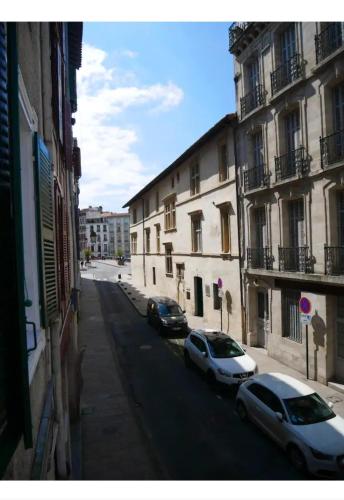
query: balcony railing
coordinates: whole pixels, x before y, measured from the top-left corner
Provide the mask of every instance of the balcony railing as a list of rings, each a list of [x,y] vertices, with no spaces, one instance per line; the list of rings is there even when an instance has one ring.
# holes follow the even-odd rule
[[[321,160],[321,164],[323,168],[339,161],[344,160],[344,130],[340,130],[326,137],[320,139]]]
[[[315,40],[316,60],[317,64],[343,45],[343,40],[342,27],[340,22],[330,23],[320,34],[315,36]]]
[[[292,57],[280,66],[273,72],[271,74],[271,82],[272,96],[278,92],[286,86],[301,76],[302,72],[301,58],[300,54],[294,54]]]
[[[251,111],[261,105],[265,104],[265,91],[263,85],[257,84],[250,92],[240,99],[241,109],[241,119],[245,116]]]
[[[305,272],[303,273],[311,272],[311,263],[309,255],[309,246],[304,246],[300,247],[279,247],[279,271],[284,271]]]
[[[298,175],[301,176],[308,172],[308,163],[304,147],[300,146],[298,149],[292,150],[285,154],[279,157],[275,157],[275,168],[276,182]]]
[[[267,186],[269,182],[269,177],[265,174],[264,169],[264,164],[261,164],[244,171],[244,188],[245,192],[254,189],[262,187]]]
[[[273,266],[272,261],[273,261],[271,252],[271,248],[267,247],[263,247],[261,248],[247,248],[247,254],[248,268],[257,269],[261,269],[272,270]]]
[[[330,275],[344,275],[344,246],[327,246],[326,244],[324,249],[325,255],[325,274]]]
[[[249,22],[234,22],[229,28],[229,49],[230,51],[233,46],[241,37],[251,23]]]

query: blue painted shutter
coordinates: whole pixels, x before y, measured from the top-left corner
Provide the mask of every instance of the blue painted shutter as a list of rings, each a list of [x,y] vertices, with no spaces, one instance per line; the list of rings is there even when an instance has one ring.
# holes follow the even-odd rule
[[[41,318],[44,326],[56,318],[58,311],[57,284],[54,233],[53,192],[53,178],[51,162],[49,157],[49,153],[43,141],[36,132],[34,139],[36,182],[36,206],[38,237],[40,280]]]

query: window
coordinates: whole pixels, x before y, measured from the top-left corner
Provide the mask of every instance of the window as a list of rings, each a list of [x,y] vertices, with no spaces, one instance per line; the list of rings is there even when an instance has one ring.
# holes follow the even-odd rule
[[[172,244],[165,244],[165,263],[166,275],[173,276],[172,256]]]
[[[100,235],[97,235],[97,242],[100,242],[101,240],[101,239]]]
[[[193,195],[198,194],[200,191],[200,179],[199,166],[197,162],[190,167],[190,194]]]
[[[93,232],[94,231],[94,227],[92,224],[90,227],[90,232]]]
[[[98,252],[101,253],[101,246],[99,243],[98,248]]]
[[[153,285],[156,285],[156,268],[154,267],[152,267],[153,279]]]
[[[205,342],[201,339],[200,338],[193,335],[191,335],[190,339],[192,344],[201,352],[207,352],[207,350]]]
[[[230,253],[231,248],[230,227],[230,206],[231,205],[227,204],[221,207],[220,207],[221,229],[221,247],[222,253]]]
[[[225,143],[220,145],[218,152],[219,156],[219,179],[220,181],[224,181],[228,179],[228,167],[227,150],[227,146]]]
[[[184,273],[185,267],[184,263],[178,263],[180,264],[176,264],[177,278],[181,280],[184,280]]]
[[[107,236],[105,233],[103,236],[103,241],[107,241]]]
[[[179,183],[180,177],[180,175],[178,171],[176,175],[177,183]]]
[[[285,120],[285,130],[286,152],[290,154],[290,153],[294,151],[299,147],[300,143],[300,126],[299,111],[298,109],[286,115]]]
[[[150,228],[146,228],[148,229],[145,229],[145,239],[146,249],[146,253],[150,253]]]
[[[202,252],[202,234],[201,219],[201,215],[196,215],[198,216],[194,216],[191,218],[192,234],[192,252]]]
[[[282,336],[299,343],[302,343],[302,334],[299,313],[299,308],[300,292],[293,290],[282,290]]]
[[[100,232],[100,225],[97,225],[97,232]]]
[[[131,252],[132,254],[136,254],[137,252],[137,233],[132,233],[131,236]]]
[[[286,415],[285,414],[283,407],[279,399],[272,391],[265,387],[257,383],[253,383],[249,385],[248,390],[262,402],[267,406],[273,411],[282,413],[282,415]]]
[[[108,251],[108,245],[106,244],[104,244],[104,252],[107,253]]]
[[[174,176],[172,176],[171,179],[171,188],[174,188],[175,183],[174,180]]]
[[[107,226],[105,225],[103,225],[103,231],[106,232],[107,232]]]
[[[171,200],[165,202],[165,230],[175,229],[176,227],[176,216],[175,203],[175,199],[169,199]]]
[[[137,222],[137,210],[135,207],[132,212],[132,220],[133,224],[136,224]]]
[[[156,191],[156,211],[160,210],[159,209],[159,193],[160,192]]]
[[[149,198],[145,200],[144,199],[145,215],[146,218],[149,217],[150,211],[150,202]]]
[[[157,224],[156,227],[156,251],[159,255],[160,251],[160,230],[161,232],[160,224]]]

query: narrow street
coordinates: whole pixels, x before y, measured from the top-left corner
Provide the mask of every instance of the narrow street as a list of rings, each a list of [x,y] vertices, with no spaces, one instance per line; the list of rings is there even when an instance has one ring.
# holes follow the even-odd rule
[[[235,394],[220,390],[210,389],[201,374],[195,370],[186,370],[182,356],[182,347],[172,339],[161,339],[152,327],[147,324],[146,319],[140,316],[115,282],[114,277],[119,271],[128,272],[128,268],[122,269],[97,261],[94,268],[87,271],[88,278],[94,275],[96,287],[88,288],[90,294],[98,292],[108,340],[114,350],[113,364],[119,363],[120,378],[134,417],[149,455],[157,458],[164,478],[185,480],[272,479],[285,480],[305,479],[291,467],[284,453],[253,425],[241,422],[235,411]],[[83,373],[85,392],[89,383],[94,385],[97,371],[87,374]],[[83,453],[87,456],[88,450],[84,448]],[[130,458],[125,462],[130,466]],[[81,330],[81,343],[84,334]],[[110,437],[103,435],[105,441]],[[89,476],[84,479],[95,479]]]

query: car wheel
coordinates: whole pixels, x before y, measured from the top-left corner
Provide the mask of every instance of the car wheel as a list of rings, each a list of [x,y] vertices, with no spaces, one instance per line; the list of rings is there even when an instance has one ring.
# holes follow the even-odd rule
[[[216,383],[216,378],[214,372],[212,370],[208,370],[208,371],[206,375],[207,381],[210,387],[214,387]]]
[[[241,400],[237,400],[236,406],[236,410],[241,420],[243,421],[247,420],[248,416],[246,408],[244,404]]]
[[[307,472],[307,467],[306,460],[303,454],[300,450],[296,445],[290,445],[287,450],[288,457],[293,466],[299,471],[305,473]]]
[[[187,350],[184,350],[184,360],[186,368],[191,368],[192,366],[192,361],[189,354]]]

